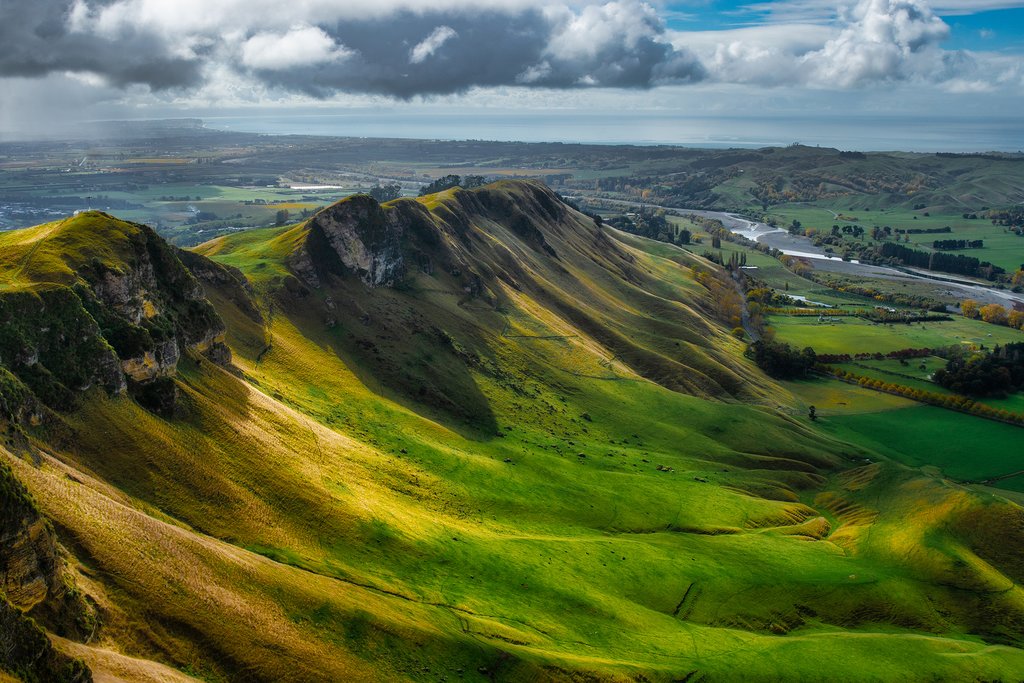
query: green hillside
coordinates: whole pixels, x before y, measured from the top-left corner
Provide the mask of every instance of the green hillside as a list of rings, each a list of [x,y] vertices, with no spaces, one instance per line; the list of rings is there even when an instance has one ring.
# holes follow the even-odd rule
[[[744,347],[715,316],[719,306],[691,268],[713,265],[676,247],[618,233],[571,209],[541,184],[511,181],[379,205],[366,195],[343,200],[301,224],[237,233],[180,253],[143,228],[96,213],[0,236],[0,307],[58,290],[95,354],[59,364],[76,342],[63,345],[5,331],[11,403],[3,458],[51,525],[66,563],[65,582],[97,612],[93,632],[59,632],[57,621],[42,622],[58,650],[86,662],[94,676],[133,681],[176,680],[561,680],[1014,680],[1024,677],[1024,510],[995,494],[974,492],[844,440],[856,431],[824,428],[784,409],[800,401],[743,356]],[[75,400],[34,394],[40,364]],[[24,305],[16,309],[25,330],[48,325],[46,315]],[[180,353],[171,364],[138,332],[156,345],[173,341]],[[106,335],[125,328],[142,340],[138,349]],[[158,371],[130,374],[152,352]],[[81,376],[122,378],[123,383],[75,380]]]

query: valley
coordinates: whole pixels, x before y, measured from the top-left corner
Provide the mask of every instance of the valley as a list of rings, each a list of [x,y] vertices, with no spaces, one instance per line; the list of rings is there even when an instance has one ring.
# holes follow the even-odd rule
[[[0,683],[1024,683],[1024,78],[1024,0],[475,0],[357,2],[351,0],[0,0]]]
[[[807,278],[812,268],[723,236],[720,213],[671,216],[692,231],[690,244],[625,232],[611,223],[631,211],[600,209],[600,197],[589,197],[583,214],[537,180],[502,180],[381,203],[361,193],[279,225],[226,232],[183,251],[149,228],[94,210],[0,236],[5,483],[30,495],[30,509],[4,512],[11,529],[45,517],[60,569],[39,562],[20,573],[57,588],[7,596],[77,669],[39,669],[47,659],[9,660],[4,669],[40,680],[82,680],[81,670],[122,680],[728,680],[737,669],[755,680],[975,679],[1014,679],[1024,672],[1018,444],[1022,427],[959,403],[952,410],[827,376],[773,377],[757,365],[734,316],[745,309],[774,342],[813,347],[822,364],[928,391],[950,345],[977,352],[1022,341],[1022,331],[966,317],[954,305],[938,320],[884,323],[862,316],[879,301]],[[977,403],[1022,414],[1018,395]],[[874,355],[927,347],[906,365]],[[915,281],[915,297],[937,297],[935,280]],[[807,314],[808,300],[834,306]]]

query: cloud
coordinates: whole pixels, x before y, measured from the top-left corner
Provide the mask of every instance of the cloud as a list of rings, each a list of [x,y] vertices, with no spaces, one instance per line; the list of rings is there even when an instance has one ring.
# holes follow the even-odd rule
[[[34,0],[30,2],[0,2],[0,77],[39,77],[66,71],[97,74],[113,85],[120,86],[142,83],[155,90],[198,85],[201,80],[202,60],[195,54],[184,54],[169,47],[161,37],[142,29],[112,35],[88,30],[92,18],[91,9],[83,3],[64,0]]]
[[[409,62],[413,64],[419,64],[431,56],[442,46],[449,40],[458,36],[457,32],[449,26],[439,26],[426,38],[415,46],[410,52]]]
[[[835,13],[834,19],[828,23],[777,23],[732,30],[673,34],[674,44],[690,46],[707,69],[709,81],[770,87],[783,86],[838,90],[872,87],[903,83],[931,84],[950,92],[981,92],[1012,83],[1019,58],[1007,59],[990,54],[944,49],[942,45],[950,35],[950,28],[924,0],[864,0],[842,3],[821,3],[816,0],[794,0],[788,9],[809,12],[818,9]]]
[[[845,2],[833,0],[773,0],[769,2],[755,2],[744,5],[728,13],[738,17],[758,17],[771,23],[825,23],[833,21],[843,10]],[[1024,8],[1024,0],[932,0],[929,4],[934,12],[942,16],[968,15],[1003,9]]]
[[[614,0],[580,7],[552,6],[539,0],[438,0],[427,7],[411,0],[357,0],[341,3],[330,0],[304,0],[293,3],[265,0],[222,0],[218,2],[191,0],[18,0],[0,3],[0,76],[38,76],[62,72],[91,73],[113,85],[144,84],[155,90],[194,89],[228,69],[254,79],[258,86],[326,98],[340,92],[378,94],[398,98],[465,92],[471,88],[510,85],[551,88],[616,87],[647,88],[666,83],[700,80],[704,71],[687,50],[673,47],[654,8],[638,0]]]
[[[949,37],[949,27],[920,0],[863,0],[844,13],[845,27],[820,50],[806,55],[802,60],[811,70],[809,77],[812,81],[844,87],[859,86],[869,83],[906,80],[914,76],[927,77],[936,73],[932,69],[945,58],[937,47]]]
[[[103,86],[104,93],[154,93],[152,101],[217,103],[217,98],[277,100],[290,98],[381,97],[400,100],[462,94],[478,89],[514,88],[518,92],[599,88],[646,89],[669,85],[702,83],[840,90],[912,82],[963,93],[1020,87],[1020,57],[945,50],[942,45],[951,31],[934,8],[968,12],[971,7],[1020,5],[1005,0],[873,0],[786,0],[746,5],[738,11],[762,24],[728,30],[677,33],[665,29],[663,5],[633,0],[433,0],[428,4],[415,0],[216,0],[0,0],[0,78],[38,78],[69,73]]]
[[[319,27],[305,26],[297,26],[283,34],[267,33],[259,33],[246,40],[241,48],[241,63],[247,67],[259,70],[279,70],[338,61],[350,55],[350,51],[336,44],[333,39]]]
[[[540,62],[530,66],[521,82],[537,83],[562,87],[581,85],[597,85],[619,87],[635,87],[701,81],[705,76],[704,68],[685,46],[675,47],[665,39],[662,21],[650,5],[631,2],[609,2],[602,5],[590,5],[575,13],[565,8],[549,9],[546,13],[554,28]]]
[[[575,10],[562,6],[447,11],[403,10],[377,18],[361,18],[320,24],[336,43],[350,51],[344,69],[327,66],[305,67],[258,74],[269,86],[327,98],[340,91],[378,94],[404,99],[422,95],[442,95],[465,92],[473,88],[511,86],[568,89],[597,87],[648,88],[668,83],[702,80],[705,72],[689,50],[673,47],[653,7],[635,0],[616,0]]]

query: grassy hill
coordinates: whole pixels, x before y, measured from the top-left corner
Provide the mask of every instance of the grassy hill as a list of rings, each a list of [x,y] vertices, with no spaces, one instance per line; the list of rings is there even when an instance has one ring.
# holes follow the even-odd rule
[[[1019,154],[935,154],[896,152],[846,152],[837,149],[794,145],[759,149],[697,150],[659,148],[594,178],[581,170],[568,184],[576,189],[640,195],[641,190],[650,203],[712,208],[764,208],[785,204],[811,204],[843,213],[851,211],[922,210],[937,214],[958,214],[1016,205],[1024,198],[1024,158]]]
[[[362,196],[340,202],[301,224],[234,234],[171,257],[191,272],[224,326],[230,364],[185,345],[173,373],[174,411],[153,412],[128,393],[79,386],[80,400],[40,421],[14,419],[3,455],[65,547],[69,577],[99,614],[95,633],[54,643],[99,673],[134,680],[721,680],[1015,679],[1024,675],[1021,508],[992,494],[972,492],[834,438],[776,409],[793,398],[742,356],[743,347],[713,317],[715,304],[689,268],[701,260],[674,247],[620,234],[574,211],[537,183],[504,182],[380,205]],[[89,216],[96,224],[78,234],[47,226],[3,236],[0,255],[13,290],[89,284],[77,254],[119,224],[109,217]],[[120,272],[136,272],[135,254],[97,245],[95,255]],[[171,295],[165,279],[150,286],[157,305]]]

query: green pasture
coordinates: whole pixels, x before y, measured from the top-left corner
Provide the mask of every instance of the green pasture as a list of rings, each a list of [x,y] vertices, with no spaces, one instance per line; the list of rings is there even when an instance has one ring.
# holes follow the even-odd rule
[[[867,209],[863,206],[852,209],[839,200],[828,203],[808,204],[787,204],[770,207],[768,214],[784,228],[797,219],[806,228],[814,228],[822,232],[830,232],[833,225],[860,225],[866,232],[858,241],[846,234],[844,240],[869,245],[875,243],[869,236],[873,226],[889,226],[894,229],[939,229],[947,226],[951,228],[951,233],[911,234],[907,246],[930,252],[934,241],[947,239],[984,240],[984,247],[980,249],[966,249],[953,252],[991,262],[1011,272],[1020,267],[1024,261],[1024,238],[1008,231],[1005,227],[994,225],[979,211],[980,207],[965,207],[963,211],[978,215],[978,219],[963,219],[963,213],[935,213],[924,209],[916,211],[903,207]],[[859,220],[854,221],[838,218],[835,214]]]
[[[1024,341],[1024,335],[1021,331],[955,316],[949,321],[905,324],[883,324],[852,317],[842,318],[842,322],[820,324],[815,317],[772,315],[769,321],[779,340],[799,348],[812,347],[818,354],[867,353],[885,353],[907,348],[937,348],[963,344],[989,348],[999,344]]]
[[[886,411],[868,414],[827,416],[818,420],[824,430],[835,437],[865,446],[912,467],[934,466],[956,480],[979,481],[1024,469],[1024,452],[1020,447],[1024,440],[1024,429],[931,406],[918,406],[896,411]]]

